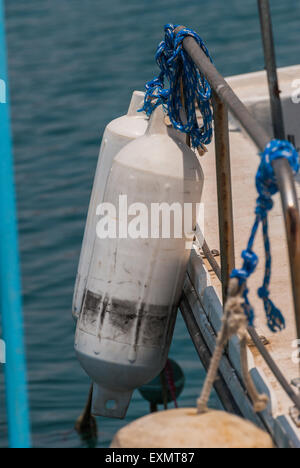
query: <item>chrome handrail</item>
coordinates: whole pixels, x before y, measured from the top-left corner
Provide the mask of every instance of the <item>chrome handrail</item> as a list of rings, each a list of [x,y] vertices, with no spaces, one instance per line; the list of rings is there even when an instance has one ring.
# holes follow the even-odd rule
[[[214,91],[216,139],[216,158],[221,166],[222,177],[218,177],[218,189],[221,255],[222,263],[222,275],[225,286],[222,293],[226,294],[226,285],[229,279],[228,273],[234,264],[234,249],[231,181],[230,161],[228,141],[228,125],[224,125],[224,117],[229,109],[233,115],[242,126],[261,152],[270,141],[270,137],[258,123],[209,59],[195,40],[191,37],[186,37],[183,42],[184,48],[200,71],[206,78]],[[295,315],[297,331],[297,336],[300,340],[300,215],[295,183],[292,170],[287,160],[283,159],[273,161],[273,167],[278,181],[285,221],[289,254]],[[224,187],[220,181],[224,180],[227,188],[227,195],[224,200]],[[222,122],[220,125],[220,111],[223,115]],[[184,27],[178,27],[175,33],[179,32]],[[220,213],[221,206],[224,210]],[[221,227],[227,226],[225,230]]]

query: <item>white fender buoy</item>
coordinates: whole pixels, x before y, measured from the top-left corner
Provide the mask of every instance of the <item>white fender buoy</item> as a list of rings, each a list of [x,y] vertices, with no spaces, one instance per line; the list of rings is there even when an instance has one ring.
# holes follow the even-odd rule
[[[104,199],[108,213],[97,222],[97,235],[93,249],[84,302],[77,326],[75,345],[77,356],[82,366],[95,384],[92,413],[97,415],[120,418],[125,417],[133,390],[149,382],[158,375],[165,366],[172,337],[186,270],[190,254],[193,236],[197,214],[195,208],[192,215],[190,230],[186,235],[180,220],[181,235],[162,239],[160,232],[160,208],[165,208],[170,216],[170,208],[174,208],[177,221],[183,215],[185,204],[194,207],[201,202],[203,183],[203,172],[195,153],[165,126],[163,109],[159,106],[153,114],[146,134],[123,148],[115,158],[107,184]],[[110,232],[109,236],[102,236],[105,226]],[[113,208],[119,206],[119,217]],[[98,207],[98,214],[105,215]]]
[[[241,448],[246,448],[250,449],[259,448],[265,449],[274,448],[272,440],[270,436],[250,422],[231,414],[219,411],[212,411],[206,414],[198,415],[196,408],[184,408],[154,413],[146,416],[137,420],[121,429],[116,435],[113,440],[110,448],[118,449],[135,448],[149,448],[153,449],[160,448],[200,448],[207,449],[216,448],[220,449]]]
[[[149,119],[144,112],[138,112],[143,106],[145,94],[136,90],[133,94],[127,115],[114,120],[107,125],[103,137],[94,182],[89,208],[81,252],[78,269],[74,293],[72,312],[75,319],[78,319],[81,309],[86,288],[87,277],[90,265],[92,252],[96,235],[96,207],[102,202],[108,177],[110,172],[113,160],[117,153],[126,145],[137,138],[144,135],[148,127]]]

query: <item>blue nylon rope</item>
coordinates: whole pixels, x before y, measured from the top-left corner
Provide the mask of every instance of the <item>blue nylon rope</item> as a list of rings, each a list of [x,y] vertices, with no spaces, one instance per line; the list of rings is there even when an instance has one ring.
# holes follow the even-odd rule
[[[255,212],[256,216],[248,244],[247,249],[242,252],[242,257],[244,261],[243,267],[233,271],[231,277],[239,279],[240,285],[245,287],[244,294],[244,308],[250,325],[253,325],[254,319],[254,311],[251,305],[248,297],[249,291],[247,287],[247,280],[255,271],[259,261],[258,257],[253,250],[254,243],[257,235],[260,224],[262,224],[265,254],[265,273],[262,287],[258,291],[258,296],[263,300],[268,326],[272,332],[276,332],[285,328],[285,319],[280,311],[269,298],[270,294],[271,269],[272,265],[271,249],[268,228],[268,213],[273,207],[274,203],[272,198],[279,190],[275,174],[271,163],[276,159],[281,158],[286,158],[295,174],[299,172],[299,156],[296,150],[292,144],[286,141],[276,140],[272,140],[267,146],[261,156],[261,162],[256,177],[256,187],[259,195],[257,199],[257,203]]]
[[[160,43],[156,53],[156,60],[161,71],[160,75],[146,84],[146,93],[143,111],[150,115],[158,106],[163,105],[168,112],[172,124],[174,128],[191,136],[191,143],[194,148],[211,143],[213,133],[212,124],[213,118],[210,103],[212,94],[210,85],[205,78],[200,72],[183,48],[183,40],[188,36],[193,37],[208,57],[212,60],[208,51],[201,37],[192,30],[187,28],[183,29],[176,36],[174,33],[176,26],[169,24],[164,27],[165,33],[165,40]],[[196,117],[196,102],[203,117],[203,124],[200,128]],[[183,123],[181,79],[182,81],[185,106],[185,113],[188,121]],[[169,82],[170,88],[165,90],[165,84],[166,78]]]

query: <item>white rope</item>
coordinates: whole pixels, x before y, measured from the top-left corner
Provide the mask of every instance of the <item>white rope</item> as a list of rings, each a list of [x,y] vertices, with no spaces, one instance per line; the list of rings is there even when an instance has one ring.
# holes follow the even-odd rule
[[[260,395],[257,390],[250,375],[248,367],[247,344],[246,345],[247,331],[247,318],[243,309],[244,299],[241,293],[238,279],[231,279],[229,286],[228,298],[225,305],[224,315],[222,323],[222,327],[220,333],[218,334],[216,346],[210,365],[201,395],[197,402],[197,406],[198,414],[202,414],[208,412],[208,403],[220,364],[225,347],[231,338],[235,335],[239,337],[241,345],[241,364],[246,388],[253,403],[255,412],[261,412],[266,408],[269,400],[266,395]]]
[[[263,412],[268,406],[269,400],[268,396],[264,394],[259,394],[256,388],[249,372],[248,360],[247,339],[247,335],[246,332],[240,340],[241,354],[241,360],[243,376],[246,388],[249,395],[253,403],[255,413]]]

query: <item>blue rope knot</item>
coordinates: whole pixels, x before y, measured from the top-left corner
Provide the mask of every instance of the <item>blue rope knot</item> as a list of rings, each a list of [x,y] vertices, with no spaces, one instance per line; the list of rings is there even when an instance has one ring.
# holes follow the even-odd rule
[[[239,284],[242,285],[245,283],[249,276],[247,270],[243,268],[239,269],[234,269],[231,274],[231,278],[234,278],[239,279]]]
[[[274,203],[272,199],[272,198],[261,195],[257,198],[257,206],[255,212],[258,215],[262,218],[267,217],[267,212],[272,210]]]
[[[266,147],[264,151],[261,154],[261,158],[260,172],[264,175],[263,179],[267,183],[269,178],[274,184],[278,189],[275,173],[272,165],[273,161],[277,159],[284,158],[288,161],[294,173],[297,174],[299,170],[299,156],[297,151],[293,145],[289,142],[284,140],[279,140],[273,139]]]
[[[172,124],[174,128],[180,131],[191,135],[191,143],[194,148],[211,143],[213,132],[212,123],[213,119],[211,107],[210,103],[212,94],[211,88],[208,82],[195,65],[183,47],[183,40],[189,36],[194,38],[207,56],[212,60],[208,50],[200,36],[191,29],[185,28],[175,35],[176,26],[169,24],[164,27],[165,33],[165,40],[159,44],[156,54],[156,61],[161,71],[160,75],[146,84],[146,93],[144,107],[140,110],[146,112],[149,117],[158,106],[163,105],[167,111]],[[200,128],[196,116],[196,103],[201,113],[203,121],[203,125]],[[169,82],[169,88],[165,90],[165,84],[166,78]],[[182,91],[184,95],[184,107],[182,101]]]
[[[259,194],[255,211],[256,216],[248,244],[247,249],[242,252],[242,257],[244,261],[243,268],[232,272],[231,278],[239,278],[241,284],[245,284],[245,289],[243,294],[244,300],[244,310],[251,326],[254,320],[254,311],[251,305],[248,297],[249,293],[247,286],[247,280],[254,272],[259,261],[257,256],[253,251],[253,247],[260,224],[262,224],[265,254],[265,272],[263,285],[258,291],[258,297],[263,300],[268,326],[272,332],[282,331],[285,327],[285,319],[280,311],[269,298],[270,294],[271,270],[272,264],[271,249],[268,226],[268,213],[272,210],[274,203],[272,198],[279,190],[278,184],[272,164],[274,160],[281,158],[287,159],[295,175],[299,170],[299,156],[292,144],[287,141],[276,140],[272,140],[261,154],[261,162],[256,177],[256,187]]]
[[[232,275],[231,273],[231,278],[235,278],[239,279],[240,286],[244,286],[244,290],[243,294],[244,300],[244,310],[248,320],[249,324],[252,326],[254,322],[254,311],[248,299],[249,290],[247,287],[247,281],[249,277],[253,274],[258,264],[259,260],[257,255],[251,250],[247,249],[242,252],[242,258],[244,259],[244,263],[242,268],[233,270]]]
[[[263,285],[262,287],[258,289],[258,294],[259,298],[264,299],[268,299],[269,297],[270,293]]]
[[[248,277],[254,272],[258,264],[258,262],[259,260],[257,255],[252,251],[248,249],[242,252],[242,257],[244,260],[244,264],[243,268],[247,271],[248,275]]]
[[[244,259],[244,263],[242,268],[240,269],[234,269],[231,274],[231,278],[235,278],[239,279],[241,285],[246,282],[249,277],[253,274],[258,264],[259,259],[257,255],[252,251],[248,249],[242,252],[242,258]]]
[[[254,322],[254,311],[250,303],[248,298],[249,290],[247,287],[247,280],[250,276],[248,271],[244,268],[240,268],[242,269],[234,269],[231,274],[231,279],[235,278],[239,280],[239,283],[240,287],[244,287],[243,295],[244,301],[244,311],[247,318],[250,326],[253,326]]]
[[[272,140],[261,154],[261,162],[256,177],[256,185],[259,196],[259,200],[265,200],[268,202],[278,191],[278,185],[272,163],[277,159],[284,158],[288,161],[295,175],[299,170],[299,156],[293,145],[289,141],[276,140]]]

